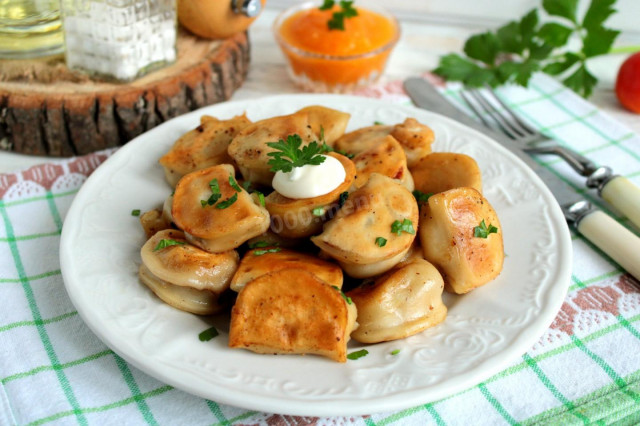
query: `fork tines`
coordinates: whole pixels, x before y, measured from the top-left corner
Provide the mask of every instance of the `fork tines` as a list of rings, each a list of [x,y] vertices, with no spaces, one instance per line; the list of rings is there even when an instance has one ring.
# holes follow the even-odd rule
[[[531,138],[536,138],[540,136],[539,132],[526,123],[513,113],[510,107],[503,102],[495,93],[492,89],[487,87],[483,89],[470,89],[461,91],[460,94],[465,103],[482,122],[486,126],[490,128],[496,128],[512,139],[529,143]]]

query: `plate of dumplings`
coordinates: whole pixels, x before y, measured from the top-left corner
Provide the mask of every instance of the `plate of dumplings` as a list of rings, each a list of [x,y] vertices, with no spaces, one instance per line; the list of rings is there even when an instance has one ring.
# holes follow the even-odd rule
[[[61,266],[66,289],[83,320],[104,343],[133,365],[161,381],[197,396],[248,409],[308,416],[356,415],[402,409],[438,400],[475,385],[504,369],[542,338],[560,308],[570,282],[572,256],[570,234],[559,207],[541,180],[520,160],[491,139],[452,120],[414,107],[350,96],[304,94],[216,104],[173,119],[130,141],[93,173],[79,191],[66,218],[61,241]],[[293,193],[286,184],[297,184]]]

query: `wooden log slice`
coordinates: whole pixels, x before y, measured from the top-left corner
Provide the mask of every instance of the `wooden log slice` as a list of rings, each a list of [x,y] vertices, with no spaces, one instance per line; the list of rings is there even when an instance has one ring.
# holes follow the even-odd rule
[[[250,44],[246,33],[241,33],[221,41],[206,40],[181,31],[178,37],[178,60],[173,64],[129,83],[115,83],[91,78],[80,72],[67,69],[62,56],[40,60],[14,60],[0,61],[0,149],[27,154],[61,157],[85,154],[106,148],[119,146],[166,120],[207,105],[227,100],[245,79],[250,61]]]

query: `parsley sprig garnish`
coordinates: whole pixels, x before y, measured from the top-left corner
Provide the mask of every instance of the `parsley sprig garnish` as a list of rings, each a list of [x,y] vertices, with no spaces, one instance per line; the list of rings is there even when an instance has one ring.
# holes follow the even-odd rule
[[[344,19],[354,17],[358,15],[357,9],[353,7],[354,1],[345,1],[343,0],[339,2],[341,10],[333,13],[331,19],[327,22],[328,30],[345,30],[344,23]],[[329,10],[333,8],[336,3],[336,0],[324,0],[324,3],[318,8],[321,10]]]
[[[325,161],[325,157],[321,155],[324,151],[322,146],[315,141],[301,148],[302,140],[300,136],[296,134],[288,135],[286,140],[281,139],[277,142],[268,142],[267,145],[276,150],[267,154],[271,159],[267,162],[271,167],[272,172],[282,171],[286,173],[292,171],[294,167],[301,167],[305,165],[319,165]]]
[[[584,97],[589,97],[598,79],[587,70],[587,62],[590,58],[608,53],[620,32],[607,28],[602,24],[616,11],[613,7],[615,0],[592,0],[588,9],[582,17],[578,16],[579,0],[542,0],[542,9],[553,18],[552,22],[539,23],[538,9],[533,9],[520,20],[510,22],[494,31],[489,31],[471,36],[464,45],[465,57],[455,54],[444,55],[434,72],[451,81],[462,81],[466,86],[478,87],[487,84],[493,87],[509,82],[518,84],[526,87],[532,75],[539,70],[551,75],[562,77],[564,84]],[[582,43],[578,51],[567,48],[570,39],[577,39]]]
[[[483,218],[483,220],[479,223],[481,225],[474,227],[474,237],[481,238],[485,238],[485,239],[492,233],[496,233],[498,232],[498,228],[490,224],[489,224],[488,228]]]
[[[391,226],[391,232],[399,236],[403,232],[410,234],[415,234],[415,230],[411,220],[405,218],[401,223],[399,220],[394,221]]]

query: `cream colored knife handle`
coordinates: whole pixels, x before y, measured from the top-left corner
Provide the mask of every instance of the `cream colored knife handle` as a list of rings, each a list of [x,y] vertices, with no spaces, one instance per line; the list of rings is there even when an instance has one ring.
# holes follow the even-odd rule
[[[616,176],[610,180],[601,188],[600,193],[603,199],[609,203],[622,213],[626,217],[637,226],[640,227],[640,188],[626,178],[621,176]]]
[[[602,211],[597,210],[588,214],[581,218],[577,225],[578,231],[615,261],[628,272],[637,279],[640,280],[640,238],[635,235]]]

